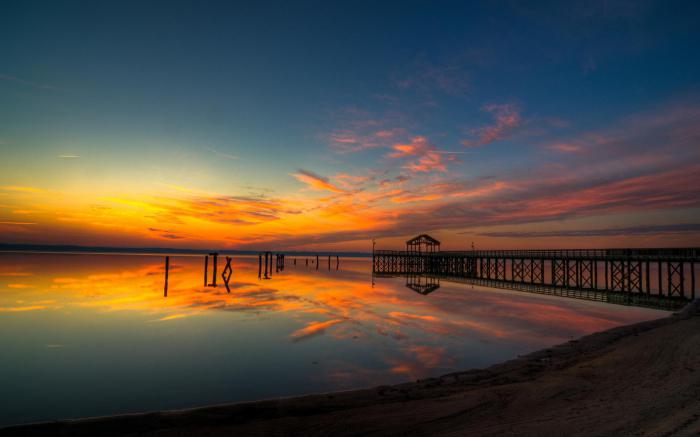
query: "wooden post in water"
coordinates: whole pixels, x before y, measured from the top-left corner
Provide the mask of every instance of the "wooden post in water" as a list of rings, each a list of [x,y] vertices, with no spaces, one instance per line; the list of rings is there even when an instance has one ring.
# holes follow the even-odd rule
[[[328,269],[330,272],[331,266],[331,256],[329,253],[328,258]]]
[[[258,278],[261,278],[262,270],[262,255],[263,254],[259,253],[259,265],[258,274]]]
[[[316,258],[316,270],[318,270],[319,266],[319,256],[317,253]]]
[[[168,293],[168,286],[169,266],[169,256],[165,256],[165,272],[164,291],[164,297],[167,297]]]
[[[693,301],[695,298],[695,265],[694,261],[690,261],[691,283],[691,295],[690,297]]]

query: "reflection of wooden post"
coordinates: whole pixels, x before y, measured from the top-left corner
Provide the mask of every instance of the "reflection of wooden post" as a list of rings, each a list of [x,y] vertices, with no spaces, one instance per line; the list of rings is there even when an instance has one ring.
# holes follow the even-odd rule
[[[205,255],[204,272],[204,286],[206,287],[208,284],[208,259],[209,259],[208,255]]]
[[[211,286],[216,287],[217,283],[217,275],[218,257],[218,253],[213,253],[213,273],[212,282]]]
[[[169,266],[169,256],[165,256],[165,273],[164,292],[164,297],[167,297],[168,290],[168,286]]]
[[[230,257],[226,256],[226,265],[222,272],[221,276],[227,290],[227,293],[230,293],[230,289],[229,284],[233,270],[231,266],[231,262],[232,260]]]

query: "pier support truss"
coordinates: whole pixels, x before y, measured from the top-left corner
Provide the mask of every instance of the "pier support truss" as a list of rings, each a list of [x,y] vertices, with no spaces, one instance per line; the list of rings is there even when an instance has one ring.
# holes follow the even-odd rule
[[[373,253],[373,271],[378,274],[438,275],[455,279],[468,279],[506,288],[530,291],[534,288],[592,292],[607,292],[638,296],[658,296],[686,301],[693,299],[698,295],[698,286],[695,280],[697,263],[700,259],[700,248],[685,248],[681,249],[632,249],[477,251],[452,252],[440,251],[425,253],[380,250]]]

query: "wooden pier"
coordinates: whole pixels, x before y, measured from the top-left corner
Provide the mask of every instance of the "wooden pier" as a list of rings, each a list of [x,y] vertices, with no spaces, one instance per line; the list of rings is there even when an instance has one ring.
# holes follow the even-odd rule
[[[541,250],[441,251],[438,241],[424,235],[408,241],[406,251],[377,250],[373,252],[373,272],[378,275],[400,275],[408,277],[423,275],[493,287],[552,294],[563,293],[594,296],[601,300],[599,292],[621,301],[642,300],[652,297],[661,297],[682,302],[686,302],[700,296],[696,279],[696,267],[700,260],[700,248]],[[417,245],[415,239],[421,239],[428,247]]]

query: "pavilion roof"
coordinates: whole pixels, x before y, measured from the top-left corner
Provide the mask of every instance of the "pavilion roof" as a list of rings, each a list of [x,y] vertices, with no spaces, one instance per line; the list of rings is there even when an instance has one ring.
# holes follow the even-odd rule
[[[440,241],[437,240],[426,234],[421,234],[417,236],[407,241],[406,240],[406,244],[410,244],[423,243],[423,242],[428,243],[439,245],[440,245]]]

